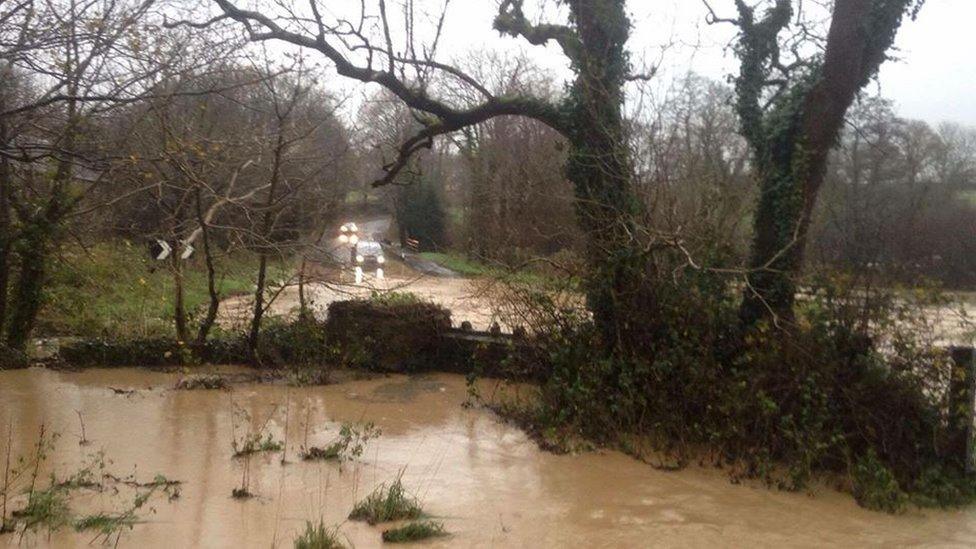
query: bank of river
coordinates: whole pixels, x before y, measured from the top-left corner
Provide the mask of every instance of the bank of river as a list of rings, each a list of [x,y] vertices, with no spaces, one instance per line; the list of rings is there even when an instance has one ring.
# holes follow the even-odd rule
[[[462,408],[467,389],[460,376],[388,377],[324,387],[302,388],[253,384],[235,385],[231,391],[172,391],[179,375],[129,369],[95,370],[73,373],[31,369],[0,373],[0,448],[6,443],[8,425],[12,425],[15,453],[28,451],[41,425],[63,434],[56,442],[50,465],[63,474],[77,469],[92,453],[105,449],[108,471],[149,481],[157,472],[183,482],[178,500],[154,499],[133,528],[122,533],[120,547],[289,547],[307,519],[340,525],[343,538],[356,547],[379,547],[382,528],[345,520],[352,506],[379,484],[402,474],[405,486],[419,497],[425,509],[444,523],[452,535],[429,543],[433,546],[486,547],[671,547],[976,546],[976,510],[918,511],[895,517],[859,509],[849,496],[824,489],[813,495],[777,492],[757,486],[732,485],[720,470],[693,468],[678,472],[662,472],[613,451],[561,456],[541,452],[523,433],[482,410]],[[302,443],[323,445],[335,437],[342,422],[372,421],[383,431],[358,459],[342,464],[301,461],[297,454]],[[245,501],[231,499],[231,491],[241,483],[242,461],[232,458],[232,439],[248,427],[265,425],[275,438],[284,438],[287,411],[287,464],[281,464],[281,453],[258,454],[250,460],[250,490],[259,496]],[[87,547],[94,535],[65,528],[52,534],[27,535],[22,542],[27,546]],[[125,496],[108,492],[80,496],[75,505],[106,509]],[[89,445],[79,445],[80,424],[77,412],[81,412]],[[18,537],[5,535],[0,544],[16,545]]]

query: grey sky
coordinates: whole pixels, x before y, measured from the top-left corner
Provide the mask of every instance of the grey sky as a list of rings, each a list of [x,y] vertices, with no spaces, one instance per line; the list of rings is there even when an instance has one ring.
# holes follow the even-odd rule
[[[897,42],[899,61],[886,63],[880,75],[881,90],[885,96],[896,101],[900,114],[934,123],[948,120],[976,126],[976,64],[965,42],[976,17],[976,0],[928,0],[917,21],[906,23],[900,31]],[[657,60],[660,46],[667,43],[676,43],[666,52],[664,77],[668,78],[689,68],[706,76],[721,78],[735,69],[734,60],[724,47],[732,36],[731,26],[707,26],[704,21],[705,10],[699,0],[628,0],[634,25],[631,47],[637,61],[644,57]],[[447,56],[461,55],[468,50],[504,50],[523,49],[537,62],[565,75],[565,61],[553,47],[545,48],[526,46],[514,39],[500,39],[490,26],[497,2],[493,0],[453,0],[442,51]],[[734,14],[734,0],[712,0],[712,5],[723,14]]]

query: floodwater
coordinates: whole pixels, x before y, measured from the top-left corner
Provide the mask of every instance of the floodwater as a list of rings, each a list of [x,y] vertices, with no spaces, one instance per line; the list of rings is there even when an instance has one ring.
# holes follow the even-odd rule
[[[560,456],[540,451],[523,433],[483,410],[461,407],[467,396],[463,377],[447,375],[394,376],[313,388],[290,388],[278,385],[236,384],[231,391],[172,391],[180,375],[131,369],[95,370],[73,373],[32,369],[0,373],[0,449],[7,443],[7,425],[13,425],[14,454],[28,452],[41,426],[61,434],[49,462],[62,478],[86,462],[86,456],[104,449],[107,472],[148,482],[158,473],[183,482],[178,500],[155,497],[139,513],[140,521],[120,536],[119,547],[289,547],[308,519],[338,525],[347,546],[379,547],[382,528],[345,519],[354,504],[377,485],[401,475],[405,486],[419,498],[426,512],[442,520],[451,535],[428,543],[438,547],[673,547],[976,546],[976,510],[914,512],[895,517],[859,509],[849,496],[821,488],[814,494],[784,493],[752,485],[732,485],[719,470],[691,468],[680,472],[663,472],[613,451]],[[359,458],[343,463],[301,461],[297,453],[301,444],[323,445],[335,437],[342,422],[373,421],[382,431]],[[232,500],[231,491],[240,485],[244,460],[232,458],[232,439],[264,425],[279,440],[287,434],[286,464],[281,464],[281,453],[258,454],[249,460],[251,500]],[[54,533],[0,536],[0,545],[87,547],[96,535],[65,528]],[[76,514],[126,505],[132,494],[108,490],[71,499]],[[79,445],[81,413],[89,445]]]

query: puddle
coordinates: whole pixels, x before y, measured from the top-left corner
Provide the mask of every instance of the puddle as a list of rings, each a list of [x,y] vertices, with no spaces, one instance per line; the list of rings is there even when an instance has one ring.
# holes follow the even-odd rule
[[[63,474],[77,469],[94,451],[105,450],[109,472],[150,480],[157,473],[182,481],[181,497],[176,501],[154,500],[134,528],[123,532],[119,547],[289,547],[308,519],[338,525],[349,546],[379,547],[382,528],[345,520],[353,505],[377,485],[392,480],[402,471],[404,485],[419,497],[426,511],[441,520],[452,535],[425,545],[437,547],[699,547],[704,546],[799,547],[915,545],[929,547],[976,547],[976,510],[912,512],[897,518],[857,508],[851,498],[825,489],[813,496],[730,484],[722,472],[706,468],[664,473],[613,451],[561,457],[542,452],[519,431],[483,411],[462,408],[467,392],[462,376],[434,375],[412,378],[396,376],[309,389],[255,384],[235,385],[233,391],[172,391],[179,375],[129,369],[95,370],[71,373],[32,369],[0,373],[0,446],[5,445],[8,423],[13,425],[15,454],[34,442],[40,425],[61,433],[50,463]],[[231,491],[240,485],[243,461],[232,458],[233,436],[243,434],[242,409],[255,428],[265,423],[276,439],[284,438],[287,410],[287,464],[281,465],[281,453],[258,454],[250,459],[250,490],[259,497],[244,501],[231,499]],[[371,421],[383,431],[355,462],[302,462],[297,452],[303,443],[322,446],[335,438],[342,422]],[[75,532],[68,527],[52,534],[26,535],[24,546],[88,547],[94,534]],[[76,411],[81,412],[90,444],[79,446],[80,425]],[[77,505],[101,505],[103,496],[81,498]],[[0,536],[0,546],[17,544],[17,536]]]

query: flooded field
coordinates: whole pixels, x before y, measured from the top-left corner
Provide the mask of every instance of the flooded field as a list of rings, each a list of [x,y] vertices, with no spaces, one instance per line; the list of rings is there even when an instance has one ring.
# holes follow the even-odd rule
[[[357,547],[380,546],[382,527],[346,519],[353,506],[380,484],[401,477],[406,488],[418,497],[425,511],[443,522],[450,535],[427,543],[439,547],[671,547],[976,546],[976,511],[914,511],[895,517],[859,509],[849,496],[823,489],[814,494],[788,494],[750,485],[732,485],[720,470],[694,468],[678,472],[662,472],[613,451],[561,456],[541,452],[523,433],[482,410],[463,408],[467,388],[462,377],[446,375],[415,377],[394,376],[323,387],[293,388],[278,385],[236,384],[229,390],[173,391],[180,375],[125,369],[71,373],[34,369],[0,373],[0,449],[5,445],[11,425],[15,454],[29,454],[41,427],[59,434],[48,462],[61,479],[90,461],[89,456],[105,450],[104,474],[148,483],[157,473],[181,482],[178,499],[158,493],[138,512],[136,523],[121,533],[120,547],[290,547],[308,519],[338,526],[345,544]],[[383,433],[367,443],[362,456],[342,463],[303,461],[298,454],[302,445],[323,445],[336,438],[342,423],[373,422]],[[88,547],[97,533],[77,533],[68,525],[53,533],[0,536],[0,546]],[[120,490],[77,490],[71,501],[73,514],[126,506],[132,496],[123,483]],[[284,452],[261,452],[248,459],[234,458],[232,443],[251,430],[287,442]],[[240,486],[246,464],[253,499],[234,500],[231,491]]]

